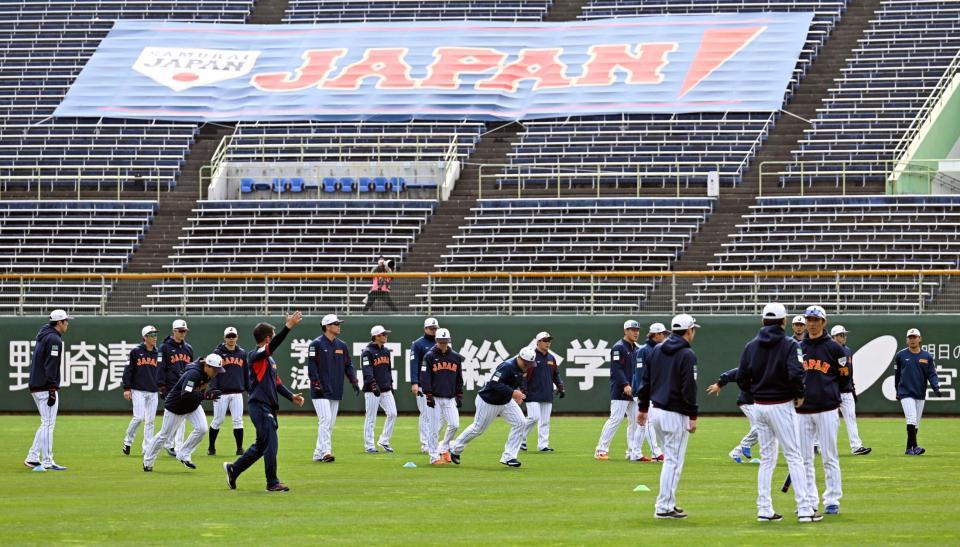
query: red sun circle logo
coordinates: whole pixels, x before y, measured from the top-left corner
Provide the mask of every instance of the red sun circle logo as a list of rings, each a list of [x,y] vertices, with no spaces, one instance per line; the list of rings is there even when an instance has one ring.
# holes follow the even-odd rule
[[[193,73],[187,72],[182,72],[176,74],[172,76],[173,79],[180,82],[191,82],[195,81],[200,78],[198,75]]]

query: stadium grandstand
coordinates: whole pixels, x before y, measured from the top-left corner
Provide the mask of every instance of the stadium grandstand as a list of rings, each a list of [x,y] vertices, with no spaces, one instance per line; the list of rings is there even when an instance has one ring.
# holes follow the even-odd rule
[[[956,275],[960,251],[960,124],[952,123],[960,109],[960,4],[943,0],[185,0],[19,0],[0,3],[0,151],[0,235],[10,242],[0,252],[9,273],[0,280],[0,314],[45,315],[54,304],[80,314],[275,314],[295,308],[311,313],[383,313],[390,310],[368,306],[373,268],[380,256],[394,260],[392,296],[403,314],[616,314],[677,311],[717,314],[755,313],[759,302],[778,300],[792,309],[817,301],[841,313],[958,312],[960,291]],[[750,13],[813,13],[778,110],[580,114],[495,122],[474,117],[279,120],[273,118],[212,122],[52,115],[117,20],[277,25],[473,21],[521,25],[563,21],[587,26],[611,18]]]

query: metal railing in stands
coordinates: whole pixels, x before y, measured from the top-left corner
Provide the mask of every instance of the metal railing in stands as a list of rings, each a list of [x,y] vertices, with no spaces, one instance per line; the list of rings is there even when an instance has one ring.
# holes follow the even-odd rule
[[[933,193],[933,182],[939,183],[955,192],[960,192],[960,186],[953,182],[951,177],[939,177],[939,162],[956,161],[949,159],[915,159],[908,162],[900,162],[896,160],[821,160],[799,161],[763,161],[759,166],[759,182],[758,195],[763,196],[765,187],[769,190],[772,186],[790,187],[790,182],[781,185],[780,178],[784,176],[798,179],[791,184],[799,185],[799,195],[803,196],[807,187],[829,183],[814,182],[814,177],[834,177],[842,195],[846,195],[848,188],[847,176],[860,183],[865,173],[881,176],[886,180],[887,193],[898,194],[902,178],[918,178],[926,183],[927,189],[926,194]],[[899,164],[900,170],[897,177],[893,178],[893,171]],[[824,170],[820,166],[830,166]],[[784,170],[783,166],[793,168]]]
[[[579,315],[704,313],[738,315],[758,313],[765,303],[776,300],[795,310],[811,304],[825,305],[832,314],[960,313],[960,270],[847,270],[839,271],[663,271],[494,272],[490,273],[443,272],[392,272],[391,294],[399,314],[476,315],[529,315],[552,314]],[[151,314],[177,313],[187,315],[274,315],[297,308],[307,313],[381,314],[389,311],[383,304],[365,308],[374,273],[308,273],[280,272],[276,273],[94,274],[0,274],[0,315],[41,315],[54,308],[65,308],[78,315]]]

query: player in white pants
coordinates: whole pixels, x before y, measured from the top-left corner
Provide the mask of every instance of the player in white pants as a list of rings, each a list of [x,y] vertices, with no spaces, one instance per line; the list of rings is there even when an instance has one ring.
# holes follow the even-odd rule
[[[33,442],[24,463],[26,467],[36,470],[55,470],[60,471],[68,469],[56,464],[53,457],[53,436],[59,404],[58,392],[60,384],[60,366],[64,351],[62,336],[68,329],[71,318],[63,309],[52,310],[47,322],[38,331],[30,368],[29,387],[32,397],[39,412],[41,420]]]
[[[928,382],[937,397],[941,396],[937,367],[933,355],[922,349],[920,345],[922,340],[920,331],[914,327],[907,331],[907,347],[898,352],[894,358],[896,398],[900,401],[906,421],[907,439],[905,454],[917,456],[924,454],[926,450],[919,446],[917,438],[926,398]]]
[[[364,440],[365,447],[368,451],[372,449],[376,451],[374,446],[375,426],[378,408],[382,408],[385,414],[385,423],[377,442],[380,447],[389,447],[397,415],[397,408],[393,392],[391,391],[377,395],[373,393],[365,393],[365,407]]]
[[[439,323],[435,318],[429,317],[423,323],[424,334],[412,343],[408,353],[409,359],[409,371],[411,386],[411,392],[415,398],[419,414],[418,423],[418,428],[421,453],[427,453],[432,416],[428,410],[423,392],[419,384],[419,376],[423,357],[436,345],[435,336],[439,327]]]
[[[851,452],[854,455],[868,455],[873,449],[864,446],[859,435],[856,416],[856,390],[853,380],[853,352],[847,345],[848,332],[843,325],[835,325],[830,332],[835,341],[843,346],[848,358],[848,365],[851,371],[851,379],[846,389],[841,392],[841,400],[840,411],[845,423]]]
[[[648,462],[652,461],[663,462],[664,458],[663,452],[660,447],[660,443],[652,427],[638,425],[635,429],[635,438],[633,443],[634,453],[629,459],[640,462]],[[668,337],[669,333],[663,323],[655,322],[650,325],[645,343],[638,346],[636,354],[636,366],[631,384],[633,395],[639,394],[639,385],[643,371],[643,363],[649,357],[651,350]],[[650,457],[644,456],[643,451],[644,442],[648,443],[650,450]],[[636,421],[631,417],[630,422]]]
[[[192,463],[192,454],[207,432],[208,428],[201,402],[205,400],[217,400],[220,396],[220,390],[206,390],[209,380],[224,370],[221,365],[221,357],[216,354],[210,354],[194,363],[188,365],[180,379],[170,390],[165,400],[165,409],[161,430],[151,441],[143,456],[143,471],[148,472],[153,470],[154,463],[166,440],[186,421],[190,421],[193,430],[176,454],[176,459],[189,469],[196,469],[196,465]]]
[[[526,451],[526,440],[533,429],[537,426],[537,449],[542,452],[551,452],[555,450],[549,445],[550,421],[554,398],[554,387],[556,387],[558,397],[562,399],[565,395],[565,386],[560,375],[559,370],[555,356],[550,351],[552,337],[548,332],[542,331],[535,336],[536,353],[536,365],[527,370],[525,376],[525,400],[527,412],[526,427],[527,428],[521,450]]]
[[[463,357],[450,347],[451,335],[448,329],[436,329],[435,346],[423,356],[417,380],[422,389],[431,420],[428,429],[428,451],[431,465],[441,465],[451,462],[450,446],[459,428],[459,409],[462,404],[463,386]],[[442,441],[438,437],[439,431],[445,423]]]
[[[311,383],[311,397],[318,419],[318,431],[313,460],[318,462],[331,463],[335,461],[332,451],[332,433],[343,394],[344,378],[349,381],[355,394],[360,394],[360,389],[347,344],[338,337],[341,332],[342,321],[334,314],[326,314],[321,321],[323,334],[312,341],[309,347],[309,356],[307,360],[308,372]]]
[[[133,417],[128,426],[121,451],[128,456],[139,426],[143,424],[143,433],[142,450],[144,454],[154,433],[154,424],[157,410],[158,394],[157,370],[159,353],[156,346],[158,330],[155,326],[147,325],[141,331],[143,342],[131,350],[128,363],[123,372],[122,383],[124,391],[123,395],[125,399],[132,402],[133,410]]]
[[[325,455],[332,455],[332,432],[336,422],[340,400],[322,399],[312,399],[312,401],[318,418],[318,433],[313,456],[313,461],[322,461]]]
[[[660,519],[681,519],[687,517],[687,513],[677,505],[676,493],[683,467],[689,434],[696,432],[698,412],[696,376],[697,358],[690,346],[695,337],[698,325],[693,317],[687,314],[679,314],[671,320],[671,335],[651,351],[644,364],[639,387],[637,423],[643,425],[650,425],[661,442],[665,457],[660,476],[659,490],[655,506],[654,517]]]
[[[638,342],[640,327],[636,320],[627,320],[623,326],[623,337],[611,348],[610,391],[610,414],[603,427],[595,452],[594,459],[604,461],[609,459],[608,453],[609,447],[624,417],[628,419],[626,459],[634,459],[636,450],[634,446],[638,424],[634,418],[637,414],[637,401],[633,398],[632,381],[637,361]]]
[[[361,370],[363,378],[363,389],[365,401],[364,444],[366,452],[371,453],[378,452],[374,445],[374,432],[378,407],[383,408],[386,419],[377,444],[387,453],[394,452],[390,444],[397,415],[397,408],[393,393],[392,352],[386,345],[390,331],[379,324],[371,328],[371,342],[361,351]]]
[[[476,414],[473,423],[454,440],[450,448],[451,463],[460,464],[460,455],[469,443],[484,432],[497,416],[502,416],[511,427],[510,432],[499,463],[512,467],[520,467],[521,463],[517,458],[526,430],[525,418],[519,406],[525,397],[520,389],[525,371],[530,367],[535,365],[535,350],[531,347],[524,347],[516,357],[500,364],[476,397]]]

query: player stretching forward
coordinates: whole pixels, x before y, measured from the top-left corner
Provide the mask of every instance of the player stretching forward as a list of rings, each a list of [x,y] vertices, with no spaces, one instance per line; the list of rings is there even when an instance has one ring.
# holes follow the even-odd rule
[[[918,446],[917,441],[918,430],[925,402],[928,380],[937,397],[941,396],[935,361],[930,353],[921,349],[920,344],[922,340],[920,331],[914,327],[907,331],[907,347],[898,352],[894,359],[896,397],[901,403],[906,421],[907,438],[906,455],[923,455],[926,449]]]
[[[143,342],[130,351],[128,363],[124,370],[122,380],[124,400],[132,401],[133,417],[128,426],[122,448],[123,454],[129,455],[138,427],[143,424],[142,452],[146,452],[154,433],[154,424],[157,410],[158,396],[157,371],[158,357],[157,342],[158,330],[155,326],[149,325],[141,328]]]
[[[848,332],[843,325],[835,325],[830,332],[831,336],[842,346],[848,359],[847,365],[850,369],[850,381],[847,387],[841,391],[841,405],[840,410],[845,422],[852,455],[868,455],[873,449],[863,446],[859,435],[856,417],[856,392],[853,377],[853,353],[847,345],[847,338]]]
[[[664,456],[652,427],[638,425],[635,429],[635,437],[634,444],[635,452],[630,461],[648,462],[652,461],[663,462]],[[633,374],[632,391],[634,395],[639,394],[639,386],[643,372],[643,364],[648,358],[654,347],[665,340],[669,336],[666,327],[661,323],[654,323],[650,325],[646,342],[638,347],[636,355],[636,367]],[[651,454],[649,458],[643,455],[642,448],[645,440],[650,446]]]
[[[364,383],[363,388],[365,399],[364,441],[366,453],[377,453],[374,443],[374,432],[378,406],[384,410],[386,417],[384,425],[377,444],[387,452],[393,452],[390,442],[397,414],[397,409],[393,391],[392,361],[391,350],[385,346],[390,331],[377,324],[371,330],[371,341],[361,353],[361,367]]]
[[[536,335],[536,365],[527,369],[525,376],[525,400],[527,409],[526,430],[521,448],[522,452],[526,450],[526,439],[536,424],[538,427],[538,450],[542,452],[553,452],[554,450],[549,444],[550,420],[554,396],[554,386],[556,386],[559,398],[565,398],[565,387],[559,372],[555,357],[549,352],[553,337],[547,332],[541,332]]]
[[[229,409],[232,420],[233,432],[236,444],[236,455],[243,455],[243,392],[248,389],[249,368],[247,362],[247,353],[245,349],[237,345],[238,333],[235,327],[229,326],[224,331],[224,341],[213,352],[222,358],[222,366],[226,372],[218,375],[211,381],[210,388],[219,390],[223,393],[220,398],[213,403],[214,418],[210,426],[209,444],[207,455],[216,455],[216,440],[221,426]]]
[[[736,404],[743,414],[748,418],[749,428],[748,432],[728,455],[736,463],[743,463],[752,459],[752,446],[756,444],[758,439],[757,429],[754,418],[754,400],[750,393],[741,389],[738,395]],[[724,386],[729,383],[737,383],[738,369],[734,368],[723,373],[715,383],[707,387],[707,393],[718,396]]]
[[[188,365],[178,381],[170,390],[164,404],[165,409],[161,431],[152,439],[148,448],[143,457],[143,471],[151,472],[158,453],[168,438],[175,433],[187,419],[191,422],[193,430],[177,453],[176,458],[187,468],[196,470],[196,466],[192,461],[192,454],[208,430],[203,409],[201,405],[202,400],[216,400],[221,396],[218,390],[206,390],[208,381],[223,371],[220,357],[215,354],[210,354],[194,363]]]
[[[676,505],[676,492],[683,467],[689,434],[696,432],[698,413],[696,375],[697,358],[690,346],[699,327],[694,318],[687,314],[680,314],[671,319],[671,336],[655,347],[643,369],[638,398],[639,411],[636,420],[639,425],[647,425],[649,410],[649,425],[654,428],[655,434],[662,439],[665,458],[660,477],[660,485],[655,510],[655,519],[685,519],[688,515]]]
[[[610,414],[603,427],[595,452],[594,458],[598,460],[609,460],[608,449],[623,419],[628,417],[626,458],[633,459],[635,454],[634,442],[636,434],[637,423],[633,418],[637,413],[637,403],[634,399],[631,385],[633,372],[636,367],[637,351],[638,347],[636,343],[639,337],[640,327],[636,320],[627,320],[623,326],[624,337],[616,343],[611,350],[610,389]]]
[[[851,378],[847,355],[842,346],[826,333],[826,313],[823,307],[813,305],[805,310],[807,333],[801,345],[804,359],[805,379],[805,396],[803,405],[796,410],[799,415],[801,447],[808,484],[806,505],[815,509],[819,506],[814,463],[814,445],[818,440],[825,480],[823,502],[825,515],[839,514],[839,503],[842,496],[841,474],[838,456],[837,441],[839,418],[837,411],[841,400],[840,393],[849,383]]]
[[[770,494],[772,474],[776,465],[778,443],[782,449],[793,481],[798,520],[804,524],[822,520],[822,515],[816,511],[816,503],[808,504],[808,475],[801,452],[798,421],[795,408],[803,404],[804,392],[803,356],[799,344],[785,333],[786,308],[778,303],[772,303],[765,306],[762,313],[762,327],[758,333],[744,348],[737,371],[736,379],[742,393],[750,393],[754,399],[753,418],[761,448],[761,463],[758,472],[757,520],[761,522],[781,521],[783,517],[775,512]]]
[[[425,355],[419,373],[419,383],[424,392],[427,406],[432,413],[431,422],[428,427],[428,450],[431,464],[437,465],[452,461],[449,451],[450,442],[454,439],[459,427],[459,409],[462,405],[463,388],[462,365],[463,358],[450,347],[451,337],[449,329],[438,329],[436,333],[436,346]],[[446,427],[443,440],[438,442],[439,429],[445,421]]]
[[[250,368],[248,404],[250,417],[256,429],[256,443],[251,446],[234,463],[224,462],[223,466],[229,489],[235,489],[237,478],[263,456],[266,479],[266,492],[284,492],[290,489],[277,478],[278,425],[277,414],[279,408],[277,394],[281,395],[298,406],[303,406],[304,400],[301,394],[293,394],[281,382],[272,355],[281,345],[289,331],[302,321],[302,313],[297,311],[287,316],[284,327],[277,333],[270,323],[259,323],[254,329],[254,337],[258,347],[248,355],[247,360]]]
[[[431,421],[431,414],[427,410],[424,395],[419,383],[419,375],[423,358],[436,344],[435,337],[439,324],[437,320],[431,317],[424,320],[424,335],[413,342],[410,351],[409,371],[412,393],[415,397],[419,413],[418,426],[421,453],[428,453],[429,428]]]
[[[522,463],[516,459],[526,430],[525,419],[519,405],[524,400],[525,396],[520,389],[524,373],[529,367],[535,366],[535,350],[531,347],[524,347],[517,356],[500,364],[494,372],[490,379],[480,391],[475,399],[476,411],[474,422],[451,444],[450,455],[452,463],[459,464],[461,454],[469,442],[483,433],[497,416],[502,415],[511,428],[500,462],[510,467],[520,467]]]

